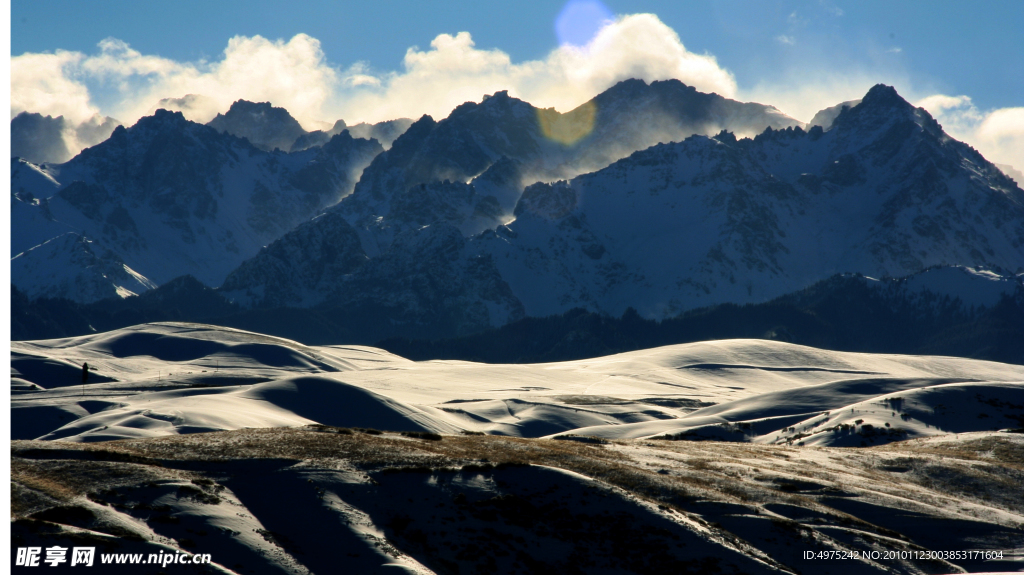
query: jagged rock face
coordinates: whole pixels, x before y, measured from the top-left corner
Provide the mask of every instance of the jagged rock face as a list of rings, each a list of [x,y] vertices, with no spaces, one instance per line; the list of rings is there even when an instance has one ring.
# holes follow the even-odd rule
[[[799,122],[766,105],[735,102],[713,94],[703,94],[675,80],[648,84],[638,79],[621,83],[569,113],[538,109],[501,91],[479,103],[467,103],[455,109],[449,117],[437,123],[427,116],[414,123],[391,147],[368,167],[350,199],[337,207],[360,232],[366,252],[372,256],[385,252],[395,234],[436,221],[447,221],[470,234],[499,225],[504,219],[492,217],[493,209],[479,210],[478,200],[492,193],[438,193],[437,186],[445,182],[452,190],[481,176],[500,160],[513,164],[519,182],[504,176],[503,188],[515,187],[514,197],[531,181],[555,179],[605,167],[617,159],[660,142],[677,141],[695,133],[714,133],[724,128],[756,134],[766,127],[800,126]],[[515,200],[495,197],[507,215]],[[413,204],[424,214],[411,217],[405,208]],[[434,219],[443,212],[451,216]]]
[[[840,103],[834,106],[826,108],[816,113],[808,124],[809,127],[820,126],[825,130],[829,130],[833,122],[844,109],[854,107],[860,104],[862,100],[858,99]]]
[[[216,130],[249,140],[257,148],[267,151],[279,150],[290,151],[297,139],[307,134],[298,122],[283,108],[273,107],[269,102],[255,103],[244,100],[235,101],[226,114],[219,114],[207,124]]]
[[[304,150],[312,147],[321,146],[329,141],[331,137],[345,131],[347,127],[344,120],[338,120],[332,128],[328,131],[318,130],[304,134],[295,139],[290,148],[292,152]]]
[[[319,130],[308,133],[296,139],[291,148],[293,152],[324,144],[332,137],[346,130],[353,138],[372,139],[377,140],[385,150],[390,149],[392,144],[400,135],[406,131],[413,121],[407,118],[380,122],[376,124],[360,123],[353,126],[347,126],[344,120],[338,120],[330,130],[326,131]]]
[[[143,292],[156,286],[152,282],[123,263],[117,255],[92,244],[89,240],[77,234],[68,232],[20,254],[11,259],[11,277],[22,280],[21,284],[29,286],[24,293],[31,298],[53,298],[60,297],[83,303],[114,297],[125,297]]]
[[[436,182],[441,165],[464,176],[490,161],[481,145],[472,153],[431,163],[426,153],[440,125],[427,118],[420,120],[368,169],[353,195],[332,210],[354,229],[369,260],[340,285],[374,294],[373,301],[408,301],[412,282],[429,282],[421,261],[451,261],[424,251],[447,243],[412,241],[423,230],[484,231],[445,253],[461,254],[462,263],[444,263],[444,269],[469,269],[470,262],[484,261],[526,315],[543,316],[581,307],[618,316],[632,306],[644,316],[662,318],[705,305],[767,301],[838,273],[857,272],[874,277],[909,275],[935,265],[995,266],[1024,272],[1024,192],[972,149],[948,137],[925,111],[913,108],[887,86],[872,88],[859,105],[840,109],[830,128],[767,130],[752,139],[738,139],[727,131],[712,137],[698,136],[640,151],[601,170],[566,181],[533,184],[524,190],[509,224],[508,206],[517,193],[509,181],[523,180],[524,164],[508,157],[489,164],[487,171],[464,184],[458,179]],[[514,119],[522,103],[498,95],[479,105],[468,105],[454,117],[493,110]],[[322,292],[318,303],[356,305],[370,300]],[[473,302],[472,289],[483,281],[460,286],[459,302]],[[505,150],[540,150],[537,139],[515,148],[509,138]],[[408,245],[415,245],[416,259],[407,258]],[[314,284],[306,284],[307,294],[318,293]],[[495,326],[503,314],[490,313]],[[401,249],[390,244],[404,237]]]
[[[490,257],[471,254],[467,249],[467,241],[459,230],[442,223],[399,235],[392,249],[385,255],[368,261],[355,273],[337,286],[324,305],[348,309],[379,310],[381,320],[407,325],[407,332],[415,332],[418,326],[428,333],[433,330],[456,334],[471,333],[495,325],[501,325],[524,317],[522,305],[501,277]]]
[[[44,171],[27,164],[16,165],[12,181],[19,181],[19,210],[32,213],[35,219],[69,227],[117,255],[133,269],[158,283],[189,273],[207,285],[219,285],[230,271],[263,247],[349,193],[360,172],[381,149],[377,142],[353,139],[347,134],[340,134],[321,147],[294,154],[263,152],[241,139],[186,120],[180,113],[161,111],[143,119],[130,129],[118,128],[107,142],[86,150],[68,163]],[[27,222],[12,221],[12,237],[31,237]],[[27,291],[31,291],[16,274],[11,280]]]
[[[384,121],[373,124],[362,122],[347,128],[354,138],[376,139],[386,150],[390,148],[394,141],[412,125],[413,120],[408,118],[399,118],[399,119]]]
[[[36,164],[49,163],[62,163],[71,159],[78,148],[70,149],[66,139],[71,138],[77,146],[92,146],[105,140],[120,123],[113,118],[96,116],[81,124],[75,125],[61,116],[55,118],[35,113],[21,112],[11,120],[11,155]]]
[[[72,155],[64,140],[65,121],[63,116],[53,117],[34,113],[22,112],[11,120],[11,157],[19,157],[37,164],[49,162],[61,163],[70,159]]]
[[[972,149],[946,136],[926,111],[908,105],[892,89],[880,85],[869,92],[860,105],[841,111],[830,129],[767,131],[754,139],[737,140],[728,133],[715,138],[693,137],[681,143],[654,146],[600,171],[557,184],[537,184],[525,192],[508,231],[474,238],[475,253],[489,254],[530,315],[549,315],[580,305],[618,315],[631,305],[648,317],[662,317],[702,305],[763,301],[805,286],[836,273],[859,272],[872,276],[904,276],[937,264],[992,265],[1019,271],[1024,269],[1024,192]]]
[[[390,149],[368,167],[358,185],[359,196],[366,196],[383,210],[391,194],[400,193],[419,184],[445,180],[465,182],[482,173],[493,163],[503,156],[528,164],[537,162],[543,150],[535,115],[537,110],[527,103],[508,96],[506,92],[498,92],[480,104],[466,103],[455,109],[449,117],[438,123],[426,115],[409,127]]]
[[[656,81],[648,85],[643,81],[634,79],[621,82],[566,115],[570,122],[576,117],[594,115],[594,129],[572,147],[561,176],[570,177],[600,169],[632,153],[660,143],[678,142],[692,135],[712,135],[725,130],[740,136],[754,136],[767,128],[780,129],[804,126],[801,122],[787,116],[773,107],[755,103],[742,103],[713,94],[701,93],[677,80]]]
[[[291,306],[302,307],[319,303],[336,291],[345,278],[368,260],[361,249],[358,236],[349,224],[337,214],[328,213],[300,226],[291,233],[264,248],[254,257],[246,261],[227,277],[220,290],[226,296],[244,305],[267,308]]]
[[[255,307],[310,306],[335,301],[337,288],[368,259],[363,245],[374,245],[375,237],[350,225],[342,211],[332,210],[289,233],[263,250],[228,276],[221,289],[229,297],[242,304]],[[500,225],[509,219],[519,191],[520,171],[517,162],[503,158],[469,184],[448,181],[423,184],[393,197],[387,226],[374,229],[415,237],[417,230],[433,225],[435,229],[457,229],[465,237]],[[387,246],[376,250],[374,256],[389,254],[400,247]]]
[[[293,233],[273,243],[230,275],[219,292],[241,305],[260,308],[320,306],[356,310],[383,321],[404,325],[407,332],[438,330],[451,334],[470,333],[524,317],[522,305],[503,280],[489,257],[474,257],[466,251],[467,241],[459,229],[444,223],[399,234],[392,249],[386,254],[371,260],[361,252],[358,235],[339,214],[328,213],[300,227]]]

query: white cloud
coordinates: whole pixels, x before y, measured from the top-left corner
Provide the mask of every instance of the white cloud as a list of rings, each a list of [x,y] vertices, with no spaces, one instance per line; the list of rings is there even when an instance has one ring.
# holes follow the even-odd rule
[[[12,58],[12,115],[25,110],[84,119],[98,111],[132,124],[140,117],[151,113],[160,100],[195,95],[203,97],[181,109],[193,120],[205,122],[237,100],[270,101],[291,111],[300,119],[310,120],[318,116],[334,95],[339,81],[335,70],[326,63],[319,41],[300,33],[288,41],[271,41],[259,36],[231,38],[219,62],[178,62],[156,56],[143,55],[122,41],[110,37],[99,43],[100,53],[89,57],[81,53],[27,54]],[[103,95],[102,100],[113,102],[100,111],[87,85]]]
[[[362,68],[345,72],[343,83],[357,87],[361,84],[374,89],[350,90],[339,107],[340,117],[370,120],[380,120],[403,116],[417,117],[424,112],[441,119],[457,105],[467,101],[479,101],[482,95],[504,90],[539,107],[554,107],[562,111],[574,108],[621,80],[635,78],[651,81],[676,78],[703,91],[713,91],[728,97],[735,95],[736,83],[731,73],[719,66],[713,56],[688,52],[676,33],[653,15],[643,14],[619,18],[600,30],[585,47],[566,45],[553,51],[543,60],[515,63],[501,50],[477,50],[469,33],[462,32],[454,36],[443,34],[434,39],[429,50],[409,49],[404,60],[404,71],[374,76]]]
[[[74,79],[74,70],[79,67],[84,57],[81,53],[60,51],[52,54],[28,54],[11,59],[11,107],[12,117],[23,111],[28,111],[56,117],[62,115],[67,119],[76,123],[84,122],[98,112],[97,108],[91,104],[89,92],[84,85]]]
[[[269,101],[288,110],[309,130],[341,118],[350,123],[429,115],[443,119],[456,105],[502,90],[539,106],[568,111],[621,80],[637,77],[648,81],[676,78],[700,90],[773,105],[793,117],[807,121],[820,109],[861,97],[877,82],[895,85],[904,97],[929,109],[953,136],[972,144],[993,161],[1024,166],[1024,108],[1011,108],[980,112],[966,96],[947,96],[914,90],[905,73],[795,69],[753,88],[739,89],[735,78],[710,55],[689,52],[675,32],[651,13],[619,17],[599,31],[586,46],[560,46],[542,59],[515,63],[504,51],[477,49],[469,32],[438,35],[427,49],[409,48],[400,71],[378,72],[359,62],[342,68],[328,62],[318,40],[302,33],[286,41],[239,36],[230,39],[221,57],[213,61],[181,62],[140,53],[116,38],[102,41],[96,54],[60,51],[50,54],[26,54],[11,58],[11,115],[27,110],[85,123],[97,113],[112,116],[130,125],[160,105],[181,110],[188,118],[205,123],[236,100]],[[792,35],[776,37],[782,43],[796,42]],[[790,20],[801,20],[795,12]]]
[[[787,45],[795,45],[796,41],[794,37],[785,35],[780,35],[775,38],[779,43]]]
[[[26,110],[85,119],[99,111],[131,124],[160,105],[174,106],[192,120],[205,122],[237,100],[267,101],[287,109],[303,124],[311,129],[324,120],[373,121],[430,114],[440,120],[456,106],[503,89],[538,106],[570,110],[621,80],[635,77],[649,81],[676,78],[703,91],[713,91],[728,97],[735,96],[736,83],[731,73],[719,66],[714,56],[689,53],[676,33],[652,14],[620,17],[600,30],[585,47],[563,46],[551,52],[545,59],[515,63],[501,50],[478,50],[468,32],[438,35],[427,49],[409,48],[400,72],[376,73],[360,62],[342,69],[328,63],[318,40],[302,33],[287,41],[238,36],[231,38],[219,61],[179,62],[138,52],[122,41],[111,38],[100,42],[98,55],[63,52],[53,54],[27,54],[12,58],[12,114]]]

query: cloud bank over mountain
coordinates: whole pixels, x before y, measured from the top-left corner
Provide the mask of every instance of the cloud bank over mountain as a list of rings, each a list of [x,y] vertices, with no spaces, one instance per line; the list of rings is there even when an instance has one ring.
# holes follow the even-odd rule
[[[127,125],[163,106],[182,111],[188,119],[206,123],[237,100],[268,101],[287,110],[308,130],[323,129],[340,117],[349,122],[373,122],[425,114],[441,119],[458,105],[501,90],[539,106],[568,111],[623,79],[638,78],[649,82],[674,78],[705,92],[774,105],[796,118],[807,120],[818,110],[857,96],[881,80],[900,86],[902,92],[933,107],[928,108],[953,133],[1000,162],[1024,166],[1024,110],[1018,108],[978,111],[964,95],[955,104],[938,105],[945,96],[917,90],[902,78],[880,78],[861,72],[780,76],[778,84],[743,88],[715,56],[689,51],[676,32],[651,13],[615,17],[582,46],[565,43],[541,59],[515,63],[504,50],[478,48],[469,32],[437,35],[428,48],[409,47],[399,71],[380,71],[360,62],[341,64],[329,61],[318,39],[302,33],[287,40],[240,36],[231,38],[219,59],[184,62],[142,53],[113,37],[100,41],[96,55],[77,52],[28,53],[12,58],[12,116],[24,111],[64,117],[74,124],[83,123],[99,114],[115,117]],[[68,140],[67,146],[76,152],[83,144]]]
[[[260,36],[231,38],[219,61],[179,62],[138,52],[122,41],[110,37],[100,42],[98,55],[61,51],[50,54],[27,54],[12,58],[12,110],[71,116],[82,121],[100,111],[94,92],[112,88],[117,92],[103,110],[130,123],[149,112],[162,99],[197,94],[207,97],[182,110],[191,120],[205,122],[237,100],[268,101],[287,109],[304,124],[335,119],[378,121],[404,116],[415,117],[425,113],[444,118],[456,105],[507,88],[512,95],[564,110],[572,108],[619,81],[635,77],[649,81],[677,78],[702,90],[732,97],[737,89],[733,75],[719,66],[713,56],[695,54],[686,50],[676,33],[651,14],[621,17],[598,32],[587,46],[562,46],[542,60],[513,63],[505,51],[477,49],[469,32],[438,35],[427,49],[409,47],[400,72],[377,72],[358,62],[343,69],[328,62],[318,40],[302,33],[288,40],[271,41]]]

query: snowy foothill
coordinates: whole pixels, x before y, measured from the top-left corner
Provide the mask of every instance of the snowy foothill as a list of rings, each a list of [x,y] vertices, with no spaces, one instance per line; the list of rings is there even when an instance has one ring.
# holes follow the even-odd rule
[[[1024,427],[1024,367],[969,359],[834,352],[768,340],[726,340],[674,345],[590,359],[548,364],[493,365],[461,361],[410,361],[380,349],[360,346],[305,346],[294,341],[233,329],[197,324],[158,323],[68,339],[12,343],[12,431],[15,438],[90,442],[248,428],[323,425],[441,433],[472,432],[522,437],[580,434],[616,440],[665,436],[777,443],[858,446],[932,435]],[[90,365],[90,377],[84,385],[80,380],[82,363]]]

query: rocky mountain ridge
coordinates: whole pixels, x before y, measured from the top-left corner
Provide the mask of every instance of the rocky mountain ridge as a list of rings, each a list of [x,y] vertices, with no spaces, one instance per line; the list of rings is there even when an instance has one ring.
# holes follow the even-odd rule
[[[225,114],[219,114],[207,124],[221,132],[247,139],[255,146],[266,151],[280,150],[290,152],[295,152],[324,145],[334,136],[347,130],[351,137],[359,139],[376,139],[385,149],[412,124],[412,120],[404,118],[371,124],[363,122],[349,127],[344,120],[337,120],[330,130],[316,130],[308,133],[286,109],[272,106],[269,102],[256,103],[245,100],[236,100]]]
[[[13,117],[10,124],[11,136],[11,156],[20,158],[36,164],[67,162],[73,157],[72,148],[87,147],[98,144],[108,138],[114,129],[121,124],[117,119],[96,115],[78,125],[62,116],[55,117],[24,111]]]
[[[343,131],[322,146],[291,154],[261,151],[246,142],[163,111],[63,165],[43,168],[21,161],[12,174],[12,208],[45,232],[17,232],[18,238],[75,231],[118,256],[121,263],[157,284],[187,273],[250,308],[362,306],[404,324],[426,327],[435,320],[462,334],[525,317],[558,314],[577,307],[616,316],[633,307],[645,318],[663,318],[706,305],[766,301],[838,273],[901,277],[936,265],[989,266],[1019,272],[1024,260],[1024,202],[1020,188],[974,150],[948,137],[929,114],[906,103],[892,88],[877,85],[863,98],[821,112],[822,124],[806,130],[767,105],[736,103],[677,83],[627,81],[567,114],[538,109],[503,92],[459,107],[447,119],[420,118],[383,153],[378,146],[364,155],[362,175],[342,160],[359,144]],[[211,223],[246,206],[247,255],[211,275],[181,255],[220,258],[238,238],[209,233]],[[641,145],[692,129],[707,130],[730,122],[740,133],[759,122],[790,123],[785,129],[758,129],[755,138],[738,138],[730,131],[691,136],[641,149],[603,168],[560,181],[557,176]],[[179,240],[177,252],[159,263],[180,273],[149,272],[157,262],[132,253],[146,250],[152,215]],[[133,211],[144,205],[153,213],[143,226]],[[311,218],[346,194],[340,181],[355,191],[318,217]],[[126,146],[128,132],[151,144]],[[230,181],[234,203],[219,199]],[[130,161],[110,160],[113,148]],[[193,249],[200,236],[208,249]]]
[[[158,284],[188,273],[211,285],[219,285],[228,273],[264,246],[348,194],[363,167],[383,149],[376,142],[351,138],[346,132],[335,136],[325,145],[293,154],[260,151],[247,141],[186,120],[181,114],[161,110],[130,128],[118,127],[106,142],[85,150],[69,162],[44,169],[24,161],[12,165],[12,213],[20,216],[12,220],[12,248],[20,253],[28,249],[23,238],[40,239],[39,225],[55,235],[72,230],[148,279]],[[30,293],[39,293],[15,272],[12,281]],[[59,258],[47,265],[59,267],[72,264]],[[26,262],[37,256],[25,251]]]
[[[547,316],[578,307],[617,316],[631,306],[646,318],[667,318],[689,309],[728,302],[741,303],[765,301],[799,289],[837,273],[857,272],[874,277],[902,277],[936,265],[995,266],[1016,272],[1024,271],[1024,192],[973,149],[948,137],[926,111],[912,107],[888,86],[874,87],[857,106],[841,108],[826,132],[822,127],[767,129],[756,137],[739,139],[729,132],[658,145],[635,153],[603,169],[567,180],[528,185],[507,223],[466,239],[441,230],[464,222],[465,209],[454,217],[424,208],[432,202],[449,209],[479,201],[476,178],[465,185],[451,180],[441,185],[444,200],[431,200],[435,184],[409,185],[438,167],[415,158],[438,129],[430,118],[421,120],[368,168],[352,196],[334,208],[355,232],[369,261],[392,254],[390,242],[402,236],[401,253],[415,253],[429,245],[451,268],[480,262],[494,280],[484,284],[442,282],[451,298],[437,297],[435,303],[450,311],[504,300],[501,310],[521,309],[526,316]],[[303,289],[303,299],[261,299],[261,293],[285,289],[234,273],[224,292],[248,305],[355,305],[366,288],[360,266],[348,268],[326,281],[331,290]],[[407,319],[425,312],[408,286],[431,275],[418,267],[374,267],[375,303]],[[493,113],[514,119],[530,112],[522,102],[500,95],[452,114],[452,118]],[[449,153],[447,170],[464,175],[489,161],[482,145],[474,153]],[[434,214],[418,221],[401,212],[403,188],[421,202],[413,214]],[[281,280],[306,277],[302,259],[291,259]],[[540,149],[532,140],[521,141],[522,158]],[[501,325],[514,315],[496,310],[490,325]],[[399,159],[418,169],[389,167]],[[445,131],[466,130],[453,120]]]

